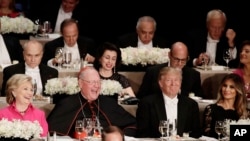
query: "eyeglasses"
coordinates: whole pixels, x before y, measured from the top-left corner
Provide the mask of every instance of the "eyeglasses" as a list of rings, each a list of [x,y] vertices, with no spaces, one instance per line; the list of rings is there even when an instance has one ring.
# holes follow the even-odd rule
[[[101,81],[94,81],[96,80],[90,81],[82,79],[81,79],[82,81],[86,82],[91,85],[96,85],[94,84],[101,85]]]
[[[173,59],[173,61],[182,63],[182,64],[186,63],[189,59],[189,57],[185,58],[186,59],[182,59],[172,56],[171,54],[171,56]]]

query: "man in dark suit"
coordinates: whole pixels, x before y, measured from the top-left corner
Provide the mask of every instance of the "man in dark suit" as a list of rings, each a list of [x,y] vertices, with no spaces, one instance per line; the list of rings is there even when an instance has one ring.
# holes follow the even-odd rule
[[[22,51],[22,47],[18,39],[14,37],[8,35],[4,35],[0,34],[1,37],[0,38],[3,38],[0,40],[2,40],[0,44],[1,48],[2,48],[0,54],[1,52],[0,59],[0,63],[3,64],[10,64],[15,60],[20,61],[18,62],[23,62],[24,60],[23,61]],[[5,52],[3,48],[6,48],[6,50]],[[8,58],[9,55],[9,60]]]
[[[125,135],[130,136],[135,136],[136,130],[136,119],[130,114],[126,111],[118,104],[116,99],[110,96],[99,95],[101,88],[101,82],[99,74],[93,67],[85,67],[79,72],[78,81],[81,91],[78,93],[69,96],[57,102],[54,108],[49,115],[47,119],[49,126],[49,131],[55,131],[61,135],[66,135],[74,137],[75,125],[75,121],[80,119],[92,117],[90,118],[94,119],[98,119],[100,123],[103,128],[113,125],[117,126],[122,129]]]
[[[188,34],[184,37],[183,42],[187,44],[190,54],[190,59],[191,59],[188,64],[188,66],[198,66],[203,65],[202,63],[206,60],[208,60],[208,65],[214,65],[214,64],[226,66],[226,63],[224,59],[223,61],[223,52],[225,49],[229,49],[231,53],[231,60],[229,63],[229,67],[233,67],[234,68],[238,66],[239,58],[238,60],[237,53],[237,45],[236,34],[234,30],[232,29],[227,29],[226,31],[226,23],[227,21],[225,13],[223,11],[216,9],[209,11],[207,15],[206,26],[206,30],[195,29],[187,33]]]
[[[192,99],[181,94],[179,94],[182,83],[181,85],[182,74],[181,69],[177,68],[167,67],[163,67],[159,73],[158,82],[162,91],[158,94],[147,96],[139,102],[137,111],[136,115],[138,131],[137,134],[138,137],[150,137],[157,138],[161,136],[159,129],[159,120],[168,120],[171,122],[176,121],[177,127],[176,125],[177,131],[175,130],[173,131],[177,133],[176,135],[182,136],[184,132],[188,132],[191,137],[197,138],[201,136],[201,128],[200,123],[199,108],[197,102]]]
[[[55,69],[47,66],[40,63],[43,55],[43,47],[41,43],[35,40],[30,40],[23,45],[23,55],[25,62],[23,62],[10,66],[6,67],[3,71],[3,79],[1,95],[5,97],[5,89],[7,80],[13,75],[18,73],[30,75],[33,79],[33,82],[36,83],[37,87],[36,94],[38,94],[43,95],[45,83],[46,83],[48,79],[54,78],[58,77],[58,71]]]
[[[154,18],[149,16],[143,16],[138,19],[136,27],[136,32],[123,35],[119,37],[118,36],[117,43],[118,47],[123,48],[131,46],[132,47],[152,47],[167,48],[170,46],[168,42],[164,39],[160,37],[155,35],[156,27],[156,22]]]
[[[42,63],[47,64],[50,66],[52,66],[58,62],[57,58],[55,58],[55,53],[57,48],[59,47],[63,47],[63,49],[71,52],[72,54],[72,58],[71,62],[72,62],[83,59],[88,61],[92,63],[94,60],[95,53],[96,47],[95,43],[92,39],[85,37],[83,37],[79,36],[78,25],[77,21],[74,19],[66,19],[62,22],[61,27],[61,29],[62,37],[60,37],[51,41],[50,41],[45,44],[45,49],[43,58]]]
[[[189,58],[188,57],[188,51],[187,47],[184,43],[180,42],[175,42],[172,46],[168,56],[169,56],[169,61],[168,63],[160,64],[155,66],[149,67],[146,71],[142,81],[142,83],[137,94],[136,93],[136,97],[140,99],[148,95],[155,94],[157,94],[161,92],[158,82],[158,77],[160,69],[164,67],[169,66],[182,69],[182,77],[181,94],[187,96],[192,92],[197,96],[203,97],[203,94],[201,86],[201,82],[200,73],[192,68],[185,66]]]

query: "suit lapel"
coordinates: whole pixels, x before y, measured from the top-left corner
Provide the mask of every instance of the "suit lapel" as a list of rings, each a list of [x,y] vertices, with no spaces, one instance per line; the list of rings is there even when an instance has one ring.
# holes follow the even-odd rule
[[[155,103],[154,103],[157,115],[159,116],[159,120],[167,119],[166,111],[165,106],[164,100],[162,94],[157,94],[158,96]]]

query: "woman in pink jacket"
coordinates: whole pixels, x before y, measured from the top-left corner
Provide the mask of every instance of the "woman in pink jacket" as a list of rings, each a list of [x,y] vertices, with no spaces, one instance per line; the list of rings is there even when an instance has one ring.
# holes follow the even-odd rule
[[[33,98],[34,91],[32,83],[32,79],[30,76],[23,74],[15,74],[7,81],[6,90],[6,100],[9,105],[6,107],[0,110],[0,120],[5,119],[7,119],[11,121],[15,119],[30,121],[38,121],[43,130],[41,134],[39,135],[43,137],[47,135],[48,131],[48,125],[46,119],[45,112],[35,107],[31,104],[31,102]]]

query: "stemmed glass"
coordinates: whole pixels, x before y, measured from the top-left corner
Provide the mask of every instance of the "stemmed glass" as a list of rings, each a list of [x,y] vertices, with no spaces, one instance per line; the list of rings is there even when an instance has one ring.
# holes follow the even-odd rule
[[[57,48],[56,49],[55,54],[55,58],[57,62],[58,66],[58,68],[61,68],[62,63],[63,59],[63,47],[59,47]]]
[[[228,64],[231,59],[231,54],[229,49],[225,49],[223,52],[223,58],[227,65],[226,70],[229,70]]]
[[[85,128],[87,134],[87,138],[85,139],[90,140],[91,139],[91,135],[92,136],[94,131],[93,130],[95,127],[95,120],[91,118],[84,118],[83,120],[84,124],[84,128]]]
[[[218,135],[218,140],[222,139],[220,137],[222,133],[223,135],[224,129],[224,121],[216,121],[215,124],[215,131]]]
[[[168,128],[169,120],[160,120],[159,125],[159,131],[161,134],[161,140],[163,141],[164,134],[166,136],[169,136],[167,135],[168,133]]]
[[[69,51],[65,51],[63,55],[64,56],[63,59],[65,64],[67,68],[69,68],[72,60],[72,53]]]
[[[75,127],[75,131],[77,134],[78,140],[80,141],[81,140],[81,136],[84,131],[84,124],[83,120],[76,120]]]
[[[169,120],[169,126],[168,130],[169,128],[169,134],[168,132],[169,136],[169,137],[174,136],[178,135],[177,134],[177,120],[175,119],[173,120]]]

